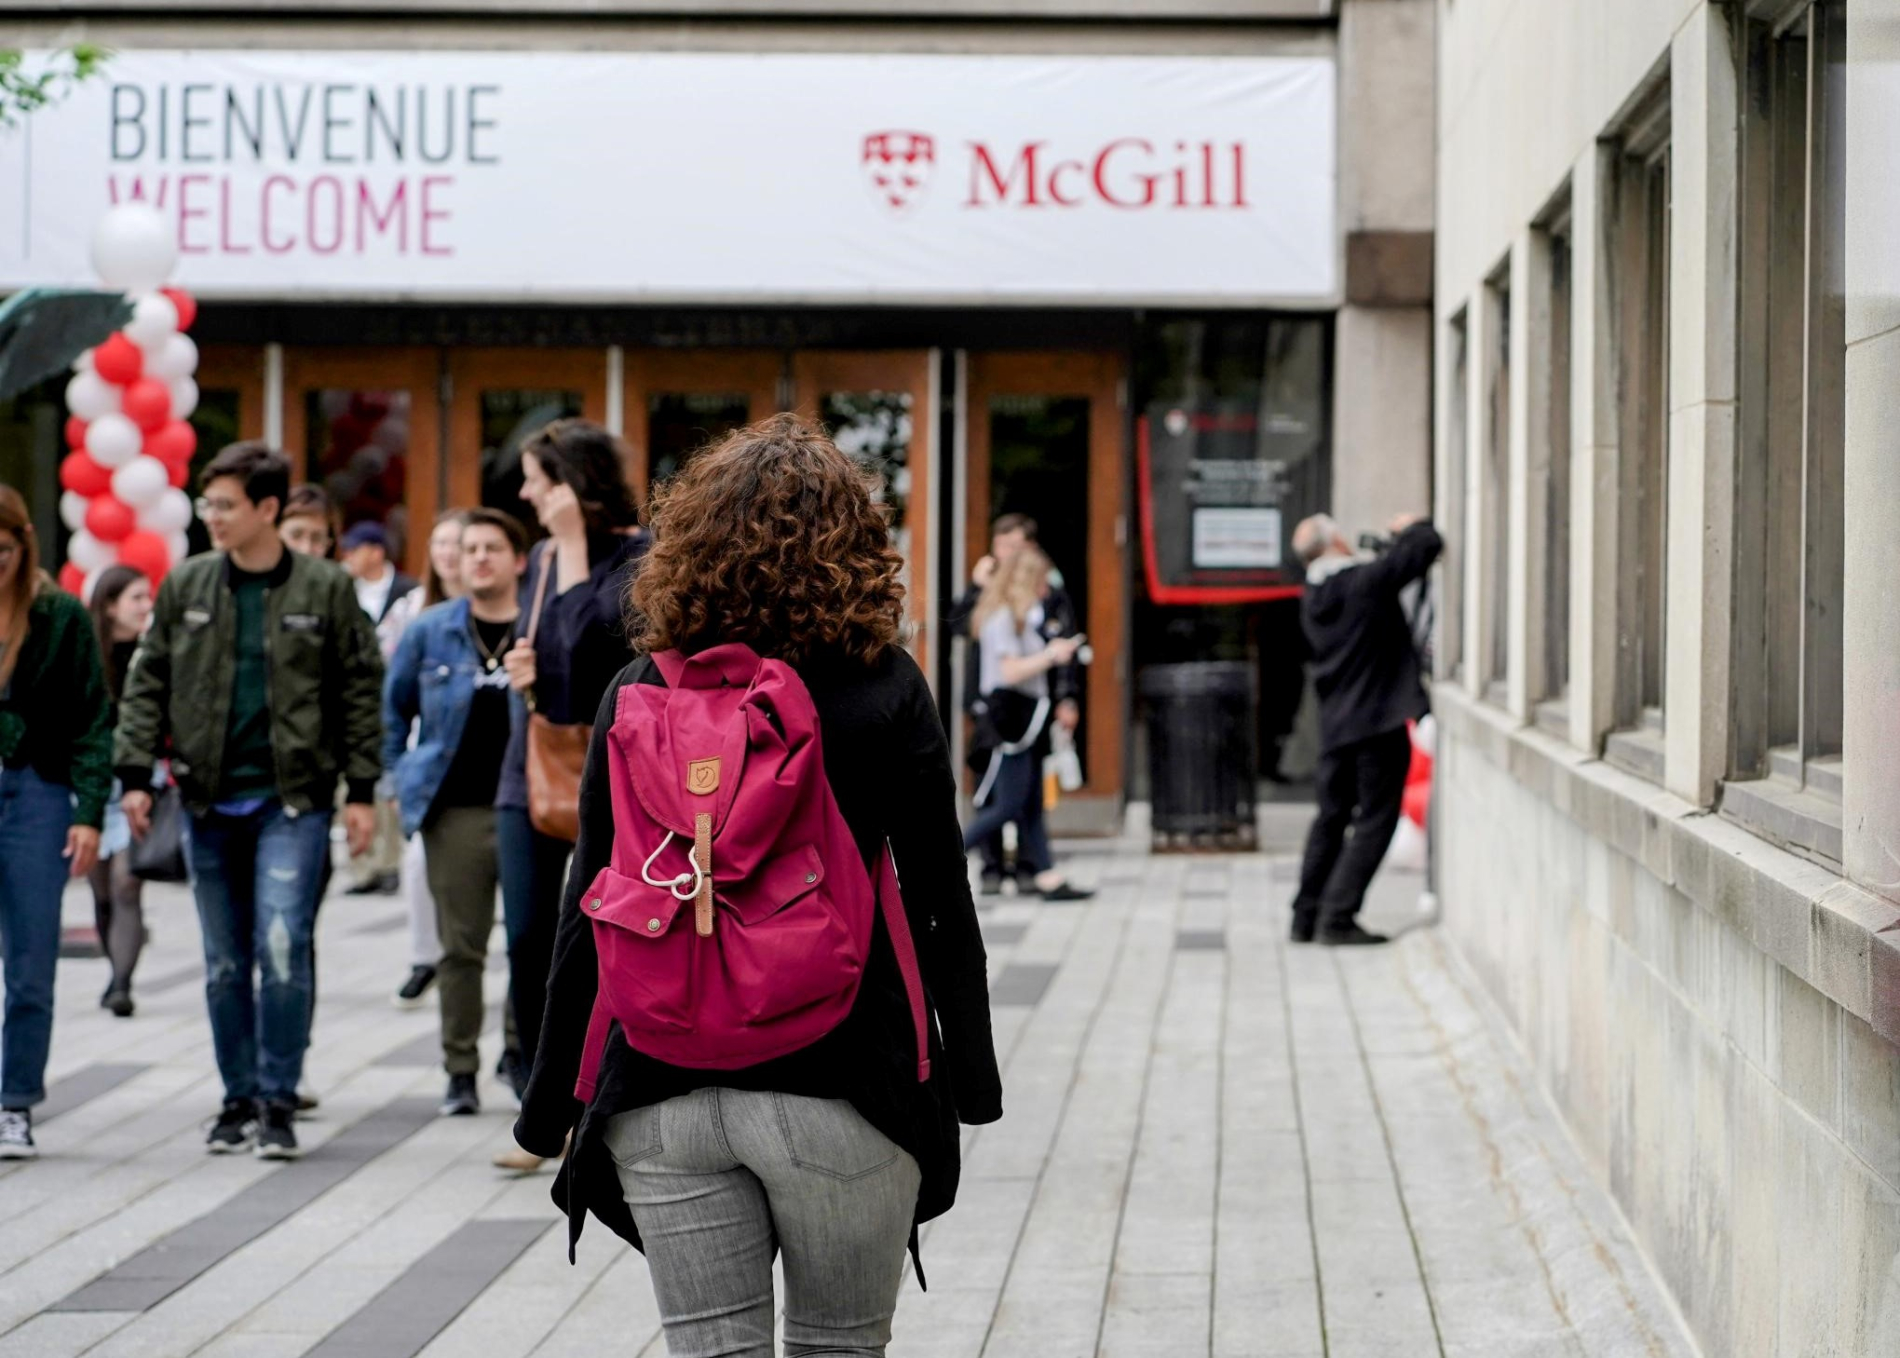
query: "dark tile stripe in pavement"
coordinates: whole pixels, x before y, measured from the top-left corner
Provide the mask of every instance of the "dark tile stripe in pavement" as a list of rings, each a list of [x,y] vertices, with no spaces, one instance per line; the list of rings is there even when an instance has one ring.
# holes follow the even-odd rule
[[[42,1123],[72,1110],[108,1092],[150,1068],[148,1064],[132,1063],[94,1063],[80,1068],[72,1074],[49,1084],[44,1101],[34,1110],[35,1121]]]
[[[1003,968],[989,988],[992,1005],[1033,1007],[1043,998],[1058,968],[1051,964],[1011,963]]]
[[[1183,951],[1194,950],[1206,950],[1215,951],[1224,950],[1226,946],[1226,937],[1224,931],[1220,929],[1198,930],[1184,929],[1176,933],[1176,948]]]
[[[1027,931],[1028,925],[1020,922],[1006,923],[998,922],[983,925],[981,931],[984,942],[988,945],[1000,947],[1009,946],[1021,941]]]
[[[290,1217],[369,1162],[429,1124],[438,1114],[432,1099],[403,1098],[371,1112],[299,1161],[289,1162],[207,1214],[181,1226],[47,1309],[56,1312],[141,1311],[156,1305],[259,1236]]]
[[[413,1358],[553,1225],[549,1219],[508,1219],[470,1220],[409,1267],[363,1307],[306,1354],[304,1358]]]
[[[440,1033],[432,1030],[385,1052],[372,1063],[381,1067],[427,1067],[439,1065],[443,1058]],[[492,1018],[482,1029],[482,1036],[487,1037],[495,1031],[495,1024]],[[434,1004],[434,997],[430,996],[430,1005]]]
[[[371,935],[393,933],[406,929],[409,925],[409,919],[406,911],[364,923],[350,931],[356,935]]]

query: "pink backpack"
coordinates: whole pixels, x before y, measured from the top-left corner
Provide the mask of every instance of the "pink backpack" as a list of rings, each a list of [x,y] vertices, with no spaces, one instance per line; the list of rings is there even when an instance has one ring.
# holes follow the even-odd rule
[[[580,900],[593,922],[600,979],[575,1096],[591,1100],[611,1020],[634,1049],[672,1065],[719,1070],[747,1067],[804,1048],[838,1027],[852,1008],[871,947],[874,916],[881,908],[907,992],[916,1037],[919,1081],[929,1079],[928,1032],[919,967],[887,842],[874,884],[825,775],[818,716],[808,690],[793,668],[740,644],[723,644],[687,658],[674,650],[653,655],[667,686],[631,683],[621,689],[606,749],[615,829],[611,858]]]

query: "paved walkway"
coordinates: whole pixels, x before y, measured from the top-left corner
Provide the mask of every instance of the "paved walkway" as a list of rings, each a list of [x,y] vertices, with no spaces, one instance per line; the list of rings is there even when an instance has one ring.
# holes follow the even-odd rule
[[[1376,1358],[1691,1354],[1672,1313],[1523,1066],[1435,932],[1417,928],[1394,948],[1344,953],[1282,943],[1291,863],[1268,857],[1149,857],[1128,846],[1075,846],[1076,875],[1103,888],[1086,907],[1000,902],[985,910],[1009,1116],[968,1136],[961,1203],[923,1235],[930,1292],[904,1285],[893,1358],[1084,1358],[1088,1355]],[[311,1074],[323,1107],[301,1130],[310,1155],[292,1166],[204,1155],[200,1128],[218,1103],[195,956],[198,932],[182,890],[153,889],[137,1019],[118,1022],[96,1007],[103,962],[63,961],[50,1103],[38,1128],[44,1159],[0,1173],[0,1358],[159,1358],[196,1353],[224,1358],[521,1358],[526,1355],[664,1355],[643,1260],[596,1226],[569,1267],[543,1175],[516,1181],[489,1167],[513,1117],[503,1089],[485,1079],[482,1117],[438,1120],[433,1011],[397,1013],[388,998],[407,967],[401,908],[389,898],[331,900],[321,922],[321,1004]],[[1373,922],[1413,923],[1416,879],[1385,878]],[[490,997],[498,1001],[505,974],[490,966]],[[75,896],[68,921],[90,918]]]

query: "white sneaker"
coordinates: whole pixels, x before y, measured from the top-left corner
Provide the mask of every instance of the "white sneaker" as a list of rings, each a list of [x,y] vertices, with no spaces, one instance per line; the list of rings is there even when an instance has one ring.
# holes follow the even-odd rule
[[[25,1110],[0,1110],[0,1160],[28,1160],[37,1158],[38,1151],[31,1134],[31,1114]]]

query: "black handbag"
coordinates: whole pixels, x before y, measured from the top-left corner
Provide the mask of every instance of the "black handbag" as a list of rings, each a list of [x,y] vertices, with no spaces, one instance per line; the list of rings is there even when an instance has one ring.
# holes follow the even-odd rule
[[[170,785],[152,792],[153,800],[148,831],[143,839],[134,839],[128,850],[130,871],[133,876],[148,882],[183,883],[189,880],[184,847],[185,813],[177,786]]]

